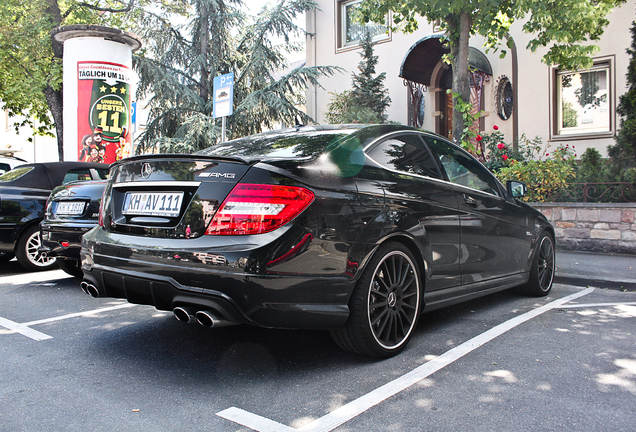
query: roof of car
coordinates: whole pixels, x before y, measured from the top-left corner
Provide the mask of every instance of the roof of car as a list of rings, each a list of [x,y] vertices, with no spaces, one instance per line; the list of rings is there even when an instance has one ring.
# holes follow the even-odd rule
[[[56,186],[62,184],[65,176],[70,170],[81,168],[110,169],[108,164],[85,162],[70,162],[58,162],[38,163],[22,164],[19,168],[33,167],[33,170],[27,175],[22,176],[11,182],[12,186],[26,187],[44,189],[52,189]]]

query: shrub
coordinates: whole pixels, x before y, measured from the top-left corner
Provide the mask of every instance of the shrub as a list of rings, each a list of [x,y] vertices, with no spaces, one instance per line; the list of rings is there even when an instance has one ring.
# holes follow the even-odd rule
[[[503,135],[495,125],[494,132],[482,135],[481,137],[487,152],[484,164],[504,183],[508,180],[518,180],[528,184],[528,195],[524,197],[524,201],[546,201],[556,194],[559,190],[576,177],[576,169],[574,147],[567,146],[559,146],[555,151],[550,152],[549,147],[544,148],[541,137],[530,139],[523,134],[516,148],[505,143]]]
[[[528,184],[528,193],[524,200],[531,202],[540,202],[547,201],[569,182],[575,178],[576,174],[575,163],[573,157],[573,150],[567,146],[559,146],[553,153],[545,152],[545,159],[528,159],[524,161],[511,160],[508,165],[498,170],[495,174],[502,182],[509,180],[518,180]]]

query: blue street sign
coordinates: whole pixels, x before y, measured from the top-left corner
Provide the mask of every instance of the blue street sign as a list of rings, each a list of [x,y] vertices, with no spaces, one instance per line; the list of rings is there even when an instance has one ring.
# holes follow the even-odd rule
[[[233,88],[234,76],[233,72],[228,74],[215,77],[213,81],[213,116],[216,118],[232,115],[233,111]]]

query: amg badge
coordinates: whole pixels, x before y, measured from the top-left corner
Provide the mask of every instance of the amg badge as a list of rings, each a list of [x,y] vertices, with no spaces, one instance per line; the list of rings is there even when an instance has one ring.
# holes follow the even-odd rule
[[[205,172],[207,173],[203,173],[199,174],[199,177],[212,177],[219,178],[234,179],[236,174],[234,173],[223,173],[209,172]]]

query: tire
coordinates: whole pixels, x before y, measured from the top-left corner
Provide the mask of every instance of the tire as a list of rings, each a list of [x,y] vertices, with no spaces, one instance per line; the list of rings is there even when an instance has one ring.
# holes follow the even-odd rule
[[[550,233],[544,231],[541,235],[535,254],[530,272],[529,279],[527,283],[519,287],[519,291],[524,294],[532,296],[539,297],[548,295],[551,290],[554,277],[555,267],[555,253],[554,240]]]
[[[408,343],[416,327],[421,307],[421,286],[419,270],[412,254],[407,247],[400,243],[390,242],[382,246],[377,250],[354,289],[350,301],[350,315],[344,326],[330,332],[333,339],[341,348],[359,354],[375,357],[386,358],[400,353]]]
[[[31,226],[24,231],[18,240],[16,247],[16,257],[20,265],[26,269],[31,271],[48,270],[56,267],[56,259],[43,256],[43,255],[37,251],[41,244],[39,225],[36,224]]]
[[[57,259],[57,263],[60,268],[65,272],[70,275],[76,277],[83,277],[83,273],[81,269],[81,261],[77,260],[63,259]]]
[[[0,263],[8,262],[12,260],[10,259],[13,259],[14,255],[13,253],[7,252],[5,253],[0,253]]]

